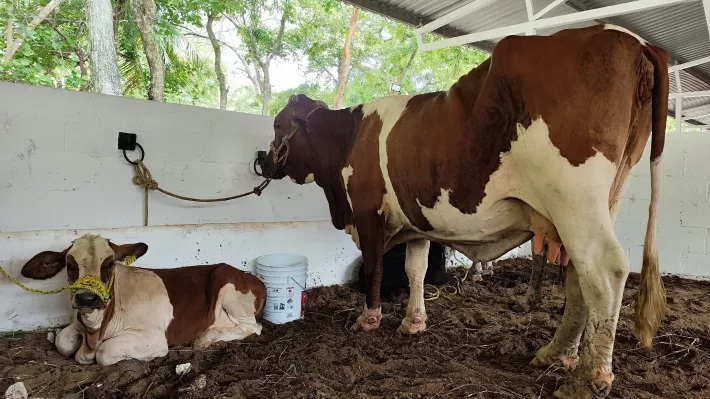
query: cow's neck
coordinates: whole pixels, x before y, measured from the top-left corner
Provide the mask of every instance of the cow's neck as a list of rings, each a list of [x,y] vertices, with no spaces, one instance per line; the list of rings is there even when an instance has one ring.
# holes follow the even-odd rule
[[[343,181],[342,172],[349,154],[362,117],[361,107],[355,107],[352,111],[348,109],[336,110],[322,110],[317,112],[309,125],[309,134],[313,136],[311,144],[314,151],[314,173],[315,181],[323,190],[328,202],[332,222],[335,227],[340,230],[344,229],[346,225],[352,224],[352,215]]]

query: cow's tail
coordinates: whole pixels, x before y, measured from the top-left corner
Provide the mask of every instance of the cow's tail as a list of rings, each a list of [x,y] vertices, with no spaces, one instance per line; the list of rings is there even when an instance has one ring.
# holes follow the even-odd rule
[[[651,183],[651,198],[649,208],[649,214],[643,252],[643,262],[636,304],[635,334],[638,340],[647,348],[652,347],[652,340],[657,331],[666,312],[666,293],[660,274],[656,236],[656,223],[661,181],[661,157],[664,147],[669,88],[667,54],[663,49],[647,44],[642,51],[654,66],[654,82],[652,94],[652,125],[650,167]]]

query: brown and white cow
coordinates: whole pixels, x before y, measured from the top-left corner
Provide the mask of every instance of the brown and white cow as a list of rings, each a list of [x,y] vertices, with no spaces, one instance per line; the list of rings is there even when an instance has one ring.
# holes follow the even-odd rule
[[[147,252],[148,246],[143,243],[117,245],[100,236],[87,234],[73,241],[70,247],[61,252],[46,251],[38,254],[25,264],[21,272],[23,276],[35,279],[46,279],[58,274],[65,266],[70,283],[84,276],[98,277],[107,285],[115,272],[109,301],[104,304],[94,292],[78,289],[72,296],[72,307],[76,309],[73,322],[56,335],[55,346],[63,356],[73,356],[81,364],[110,365],[125,359],[149,360],[167,355],[169,346],[192,343],[195,348],[204,348],[215,342],[242,339],[254,333],[260,335],[262,327],[257,321],[264,307],[265,286],[258,278],[226,264],[194,266],[171,269],[146,269],[126,265],[121,261],[128,256],[140,257]]]
[[[412,333],[424,330],[426,318],[422,285],[429,239],[450,245],[475,261],[489,261],[534,237],[560,253],[569,254],[564,315],[552,342],[539,350],[532,364],[544,366],[557,362],[576,369],[568,382],[555,393],[562,398],[606,397],[613,381],[612,354],[623,289],[631,266],[613,228],[623,190],[631,168],[639,162],[650,135],[651,201],[643,255],[642,282],[636,302],[636,336],[648,348],[665,312],[665,296],[659,270],[655,234],[660,185],[660,159],[664,144],[668,92],[667,53],[623,29],[605,24],[581,29],[567,29],[549,36],[513,36],[501,39],[486,62],[468,72],[446,91],[409,96],[388,96],[342,110],[331,110],[303,95],[294,96],[275,119],[273,147],[262,165],[263,174],[277,179],[288,176],[300,185],[314,181],[325,192],[334,226],[349,233],[362,250],[370,286],[364,309],[353,328],[369,330],[379,327],[381,312],[379,295],[383,253],[397,242],[408,242],[406,268],[411,287],[407,313],[399,330]],[[577,354],[583,332],[582,357]]]

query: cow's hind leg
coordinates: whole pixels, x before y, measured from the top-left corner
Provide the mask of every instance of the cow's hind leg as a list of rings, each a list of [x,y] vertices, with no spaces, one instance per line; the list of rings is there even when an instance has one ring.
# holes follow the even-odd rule
[[[222,288],[221,297],[221,305],[222,311],[218,314],[217,319],[214,325],[196,339],[193,345],[196,348],[203,349],[218,341],[224,341],[241,340],[253,334],[260,335],[262,330],[261,324],[257,322],[255,315],[256,311],[255,306],[255,297],[251,292],[243,293],[235,289],[234,285],[230,284]]]
[[[614,376],[612,369],[612,355],[624,285],[630,269],[628,261],[623,249],[615,235],[607,207],[605,206],[593,214],[587,213],[580,215],[559,215],[557,227],[573,261],[580,290],[587,313],[586,324],[582,346],[582,352],[578,366],[570,376],[571,380],[554,394],[561,398],[581,398],[606,397],[610,391]],[[568,302],[567,307],[571,309],[577,307]],[[572,303],[572,297],[568,297],[568,301]]]
[[[541,294],[542,286],[542,282],[544,274],[544,269],[547,263],[546,261],[547,251],[543,250],[542,254],[533,255],[533,258],[531,275],[525,297],[520,301],[514,303],[512,309],[517,312],[528,312],[537,308],[540,304],[542,300]]]
[[[398,330],[404,334],[415,334],[426,329],[426,321],[427,317],[425,309],[424,294],[424,280],[428,265],[428,254],[430,246],[430,242],[425,239],[414,239],[407,242],[407,247],[405,263],[405,268],[409,282],[410,288],[410,293],[406,315],[401,324]]]
[[[585,327],[587,318],[587,313],[579,283],[578,277],[573,262],[567,266],[566,286],[566,302],[562,319],[552,341],[538,351],[531,364],[537,366],[546,367],[558,362],[565,368],[575,368],[579,359],[578,352],[581,337]]]

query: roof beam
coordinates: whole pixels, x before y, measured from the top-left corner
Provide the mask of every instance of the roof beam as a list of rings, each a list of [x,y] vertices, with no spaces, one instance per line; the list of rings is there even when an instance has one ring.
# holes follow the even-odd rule
[[[566,0],[556,0],[550,4],[546,7],[542,9],[539,13],[533,15],[531,20],[537,20],[541,17],[548,13],[561,4],[566,2]]]
[[[421,27],[417,28],[417,31],[421,31],[427,33],[432,31],[465,16],[495,1],[496,0],[475,0],[470,3],[463,6]]]
[[[470,43],[490,40],[506,36],[524,33],[532,29],[536,30],[556,27],[603,18],[648,10],[680,3],[700,0],[637,0],[632,2],[583,11],[571,14],[531,21],[469,34],[433,42],[421,44],[419,50],[423,52]],[[423,27],[416,30],[416,34],[423,35],[429,32]],[[702,0],[709,2],[710,0]]]

